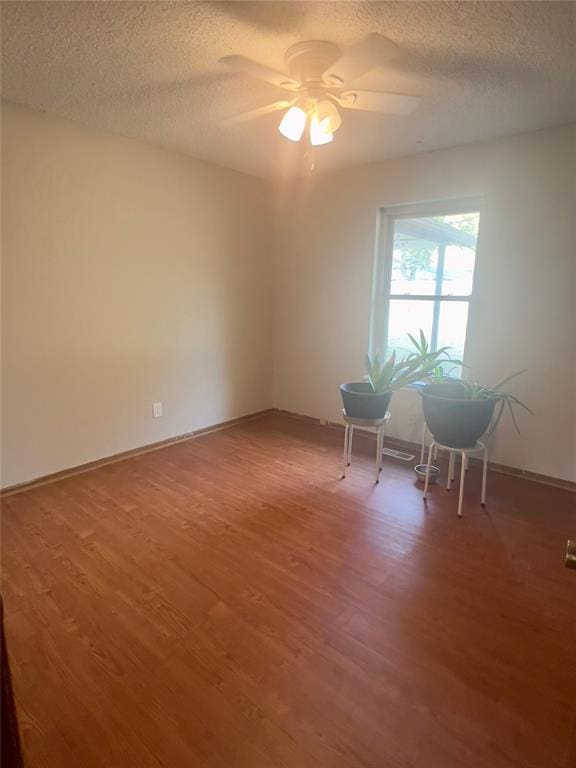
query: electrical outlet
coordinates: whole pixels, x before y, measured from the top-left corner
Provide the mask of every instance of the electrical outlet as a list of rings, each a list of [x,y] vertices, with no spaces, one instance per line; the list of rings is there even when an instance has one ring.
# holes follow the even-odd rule
[[[162,403],[160,402],[156,402],[154,403],[153,404],[153,418],[158,418],[162,416]]]

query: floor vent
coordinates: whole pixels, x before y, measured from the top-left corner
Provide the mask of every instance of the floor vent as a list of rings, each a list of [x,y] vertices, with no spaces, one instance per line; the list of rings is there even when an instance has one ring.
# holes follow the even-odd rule
[[[397,450],[390,448],[384,447],[382,451],[383,454],[391,457],[399,459],[403,461],[410,461],[415,459],[415,455],[414,455]]]

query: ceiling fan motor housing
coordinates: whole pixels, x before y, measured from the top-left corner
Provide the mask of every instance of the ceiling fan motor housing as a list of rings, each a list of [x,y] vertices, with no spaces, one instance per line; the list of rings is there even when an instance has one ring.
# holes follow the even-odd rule
[[[323,73],[341,56],[341,51],[335,44],[325,41],[304,41],[291,46],[286,52],[285,58],[287,66],[292,77],[305,85],[323,84]]]

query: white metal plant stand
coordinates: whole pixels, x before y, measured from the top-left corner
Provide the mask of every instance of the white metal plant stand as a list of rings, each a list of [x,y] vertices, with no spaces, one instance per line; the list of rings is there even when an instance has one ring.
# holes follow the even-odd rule
[[[481,505],[485,507],[486,499],[487,465],[488,461],[488,452],[486,447],[483,442],[478,441],[474,446],[466,448],[457,448],[448,446],[432,441],[429,447],[424,492],[423,497],[426,501],[429,482],[429,470],[431,465],[433,450],[437,447],[445,450],[449,452],[449,461],[447,485],[447,489],[450,490],[455,472],[455,457],[457,453],[461,453],[461,469],[458,508],[457,516],[462,517],[462,504],[463,500],[466,470],[468,466],[468,455],[472,453],[483,452],[483,466],[481,500]]]
[[[425,451],[426,447],[426,439],[428,432],[427,426],[425,420],[423,420],[422,432],[421,443],[420,460],[420,464],[424,464]],[[434,451],[434,459],[438,458],[437,457],[437,445]]]
[[[386,424],[390,418],[391,414],[388,410],[384,417],[377,420],[356,418],[348,416],[343,409],[343,418],[346,424],[344,441],[343,466],[342,479],[346,478],[346,469],[351,463],[354,427],[368,428],[376,430],[376,461],[375,484],[379,483],[379,475],[382,468],[382,455],[384,436],[384,429]]]

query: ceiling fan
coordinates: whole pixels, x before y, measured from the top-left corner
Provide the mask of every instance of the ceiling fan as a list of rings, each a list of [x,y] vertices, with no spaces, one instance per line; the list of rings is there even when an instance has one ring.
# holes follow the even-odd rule
[[[310,144],[317,146],[331,142],[342,121],[339,108],[398,115],[410,114],[418,105],[420,100],[417,96],[354,89],[350,86],[359,76],[379,66],[395,54],[397,45],[384,36],[374,33],[342,52],[335,44],[325,41],[304,41],[291,46],[286,52],[285,59],[289,75],[276,71],[240,55],[225,56],[218,62],[241,73],[270,83],[292,93],[290,97],[232,116],[222,122],[227,125],[236,125],[278,111],[285,111],[278,128],[283,136],[295,142],[301,141],[308,123]]]

